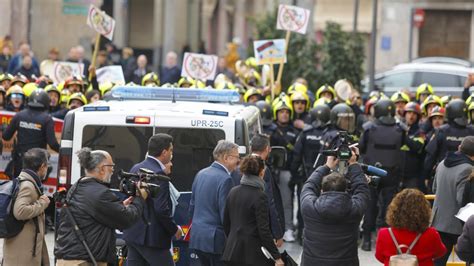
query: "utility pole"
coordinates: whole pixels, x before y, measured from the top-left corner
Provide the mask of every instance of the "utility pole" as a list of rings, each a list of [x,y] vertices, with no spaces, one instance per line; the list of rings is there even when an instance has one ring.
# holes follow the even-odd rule
[[[377,29],[377,8],[378,0],[373,0],[372,27],[371,39],[370,52],[371,54],[368,67],[369,77],[369,91],[375,90],[374,89],[375,63],[376,51]]]

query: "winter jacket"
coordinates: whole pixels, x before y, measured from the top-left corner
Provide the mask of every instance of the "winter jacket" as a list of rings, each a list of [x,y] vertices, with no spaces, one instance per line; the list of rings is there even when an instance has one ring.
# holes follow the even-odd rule
[[[74,218],[78,226],[84,235],[87,243],[97,262],[114,262],[116,258],[116,250],[115,246],[116,242],[115,229],[122,230],[134,224],[141,217],[144,205],[144,200],[139,197],[134,198],[133,202],[126,208],[120,199],[109,189],[107,185],[94,178],[84,178],[76,183],[68,192],[68,197],[70,200],[68,207]],[[55,249],[55,255],[57,259],[72,260],[84,260],[91,261],[86,250],[76,235],[73,228],[73,224],[64,209],[62,209],[60,215],[59,227],[57,233]]]
[[[436,195],[432,211],[432,226],[436,228],[438,231],[456,235],[460,235],[462,231],[462,225],[460,220],[455,217],[461,207],[463,194],[465,186],[472,171],[474,163],[469,157],[459,152],[448,152],[446,159],[441,162],[437,167],[433,186],[433,190],[436,194]]]
[[[301,211],[305,225],[302,260],[302,266],[319,265],[359,265],[357,248],[357,243],[359,235],[359,225],[363,215],[366,211],[369,199],[369,188],[363,172],[359,164],[350,165],[346,176],[351,182],[349,192],[330,191],[321,193],[321,182],[324,176],[330,174],[330,169],[326,166],[322,166],[315,170],[303,187],[301,194]]]

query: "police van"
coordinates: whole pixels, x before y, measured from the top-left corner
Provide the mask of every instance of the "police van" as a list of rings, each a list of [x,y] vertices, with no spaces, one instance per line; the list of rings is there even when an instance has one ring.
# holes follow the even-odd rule
[[[197,263],[196,256],[188,250],[190,219],[188,209],[191,196],[191,188],[196,173],[213,162],[212,152],[218,141],[223,139],[232,141],[239,145],[239,154],[244,155],[249,152],[249,141],[254,134],[261,132],[261,124],[258,107],[237,104],[240,96],[236,91],[207,89],[156,88],[146,87],[117,87],[112,90],[110,99],[85,106],[68,112],[64,120],[58,166],[58,189],[63,187],[68,188],[81,177],[81,171],[76,152],[83,147],[104,150],[110,153],[116,165],[115,171],[122,169],[127,172],[134,164],[142,161],[146,155],[148,138],[157,133],[167,133],[173,137],[174,152],[172,160],[173,164],[171,176],[173,184],[181,193],[174,217],[186,235],[183,240],[174,242],[174,259],[178,265],[191,265]],[[119,180],[115,172],[111,184],[112,188],[118,188]]]

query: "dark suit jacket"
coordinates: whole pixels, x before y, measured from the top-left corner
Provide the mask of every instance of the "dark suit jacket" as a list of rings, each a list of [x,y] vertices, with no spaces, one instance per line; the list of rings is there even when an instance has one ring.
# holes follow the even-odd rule
[[[213,254],[222,254],[224,248],[225,238],[223,225],[225,201],[229,192],[233,186],[232,179],[223,166],[215,162],[208,167],[197,173],[192,186],[192,192],[190,206],[190,212],[192,219],[192,225],[190,233],[190,248]]]
[[[143,215],[145,218],[140,220],[130,228],[124,231],[124,239],[128,242],[138,245],[163,249],[169,249],[171,246],[171,239],[178,229],[176,224],[171,216],[171,212],[172,206],[169,189],[169,182],[165,181],[160,181],[154,180],[153,183],[160,185],[160,189],[157,197],[155,198],[148,197],[146,203]],[[148,157],[140,163],[135,165],[131,168],[130,172],[135,173],[141,168],[147,168],[157,173],[164,174],[158,162],[151,158]],[[146,220],[149,225],[145,224],[144,219]]]
[[[266,258],[261,251],[262,246],[266,248],[272,255],[276,259],[280,257],[278,250],[275,245],[269,224],[269,209],[268,200],[266,194],[259,188],[247,185],[239,185],[231,190],[227,199],[226,204],[224,218],[224,227],[227,238],[223,255],[223,260],[244,265],[273,265],[274,263]]]

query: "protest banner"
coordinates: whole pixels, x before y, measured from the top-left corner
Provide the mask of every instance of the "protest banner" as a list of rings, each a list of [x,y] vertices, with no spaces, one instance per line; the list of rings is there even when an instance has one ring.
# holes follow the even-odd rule
[[[209,80],[213,80],[216,74],[217,65],[218,57],[214,55],[209,55],[193,53],[185,53],[183,61],[181,76],[189,77],[195,79],[203,80],[204,81]]]
[[[112,82],[116,84],[123,85],[125,84],[125,80],[122,68],[120,65],[111,65],[113,66],[108,66],[97,69],[96,72],[97,80],[99,84],[101,83],[108,82],[106,81]]]
[[[84,64],[80,63],[69,62],[61,61],[55,61],[53,62],[48,62],[41,65],[41,71],[42,75],[47,75],[57,84],[68,79],[69,78],[74,76],[82,78],[82,74],[84,70]]]

